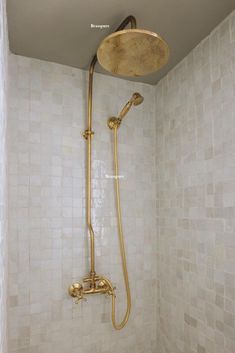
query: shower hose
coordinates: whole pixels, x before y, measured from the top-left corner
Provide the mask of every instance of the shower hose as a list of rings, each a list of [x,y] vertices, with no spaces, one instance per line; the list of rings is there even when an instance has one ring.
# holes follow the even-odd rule
[[[118,330],[122,329],[126,324],[128,320],[130,315],[131,305],[131,298],[129,282],[128,275],[126,259],[124,239],[122,225],[122,220],[120,200],[120,194],[119,181],[118,174],[119,176],[118,153],[118,136],[117,127],[113,128],[114,134],[114,162],[115,184],[116,206],[117,212],[118,228],[118,232],[120,251],[122,263],[122,267],[123,273],[126,292],[126,297],[127,301],[126,312],[124,317],[119,325],[116,321],[116,312],[115,308],[116,304],[116,298],[114,294],[112,296],[112,322],[115,329]]]

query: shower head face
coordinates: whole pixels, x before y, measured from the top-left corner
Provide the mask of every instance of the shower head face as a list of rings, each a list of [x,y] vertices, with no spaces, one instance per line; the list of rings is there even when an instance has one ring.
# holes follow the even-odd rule
[[[141,93],[135,92],[132,97],[131,102],[132,100],[133,105],[136,105],[134,106],[141,104],[143,102],[144,98],[144,97],[139,94]]]
[[[167,44],[160,36],[153,32],[140,29],[128,29],[115,32],[105,38],[101,43],[98,49],[97,54],[98,61],[105,70],[117,75],[133,77],[144,76],[160,69],[167,63],[169,56],[169,48]]]

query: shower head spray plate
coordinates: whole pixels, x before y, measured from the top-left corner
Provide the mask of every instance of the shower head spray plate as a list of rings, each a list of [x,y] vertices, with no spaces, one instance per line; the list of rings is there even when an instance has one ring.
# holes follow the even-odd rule
[[[158,70],[167,63],[169,56],[169,48],[166,42],[157,34],[148,30],[136,29],[128,29],[115,32],[105,38],[101,43],[98,49],[97,54],[98,61],[104,69],[114,74],[133,77],[143,76]]]

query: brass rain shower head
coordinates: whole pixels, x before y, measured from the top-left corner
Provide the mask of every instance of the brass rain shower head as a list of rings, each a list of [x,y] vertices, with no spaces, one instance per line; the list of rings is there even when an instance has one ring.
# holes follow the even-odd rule
[[[115,32],[104,38],[99,47],[97,53],[97,57],[99,62],[104,69],[114,74],[117,74],[123,76],[137,77],[146,75],[158,70],[167,63],[169,56],[169,48],[166,42],[157,34],[148,30],[138,29],[126,29]]]

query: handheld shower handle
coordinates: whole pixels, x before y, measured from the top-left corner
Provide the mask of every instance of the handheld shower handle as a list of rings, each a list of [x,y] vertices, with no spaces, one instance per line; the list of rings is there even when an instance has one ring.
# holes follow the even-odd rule
[[[113,117],[109,118],[107,124],[110,129],[119,128],[120,124],[121,124],[122,120],[126,115],[130,109],[132,105],[138,105],[142,103],[144,99],[138,92],[135,92],[132,96],[130,100],[129,100],[121,111],[118,117]]]
[[[118,114],[118,119],[122,120],[128,112],[130,109],[133,103],[130,99],[130,102],[129,100],[121,111],[119,115]]]
[[[132,96],[130,100],[129,100],[121,111],[118,117],[118,119],[122,120],[128,112],[130,109],[132,105],[138,105],[142,103],[144,99],[140,94],[141,93],[135,92]]]

